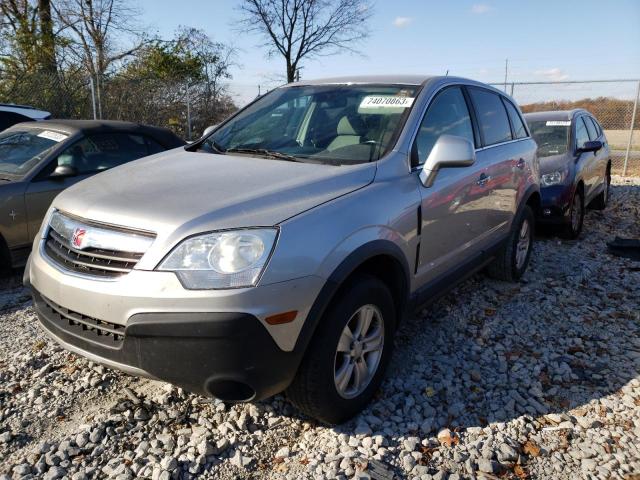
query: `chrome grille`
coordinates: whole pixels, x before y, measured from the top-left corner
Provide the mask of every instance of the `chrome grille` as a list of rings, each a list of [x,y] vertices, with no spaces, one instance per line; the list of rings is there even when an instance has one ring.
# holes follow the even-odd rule
[[[41,307],[46,307],[49,311],[49,318],[53,318],[56,323],[62,328],[70,333],[101,344],[108,347],[118,348],[124,340],[125,327],[120,325],[90,317],[63,307],[43,296],[39,296],[42,301]]]
[[[64,268],[71,271],[102,278],[115,278],[125,275],[131,271],[142,257],[146,249],[153,240],[153,236],[143,233],[118,230],[100,225],[94,225],[65,216],[56,211],[49,225],[43,248],[45,254],[54,262]],[[78,230],[82,230],[83,235],[88,232],[87,246],[78,248],[72,245],[74,233]],[[130,244],[136,251],[123,251]],[[118,249],[108,248],[109,244],[118,245]]]

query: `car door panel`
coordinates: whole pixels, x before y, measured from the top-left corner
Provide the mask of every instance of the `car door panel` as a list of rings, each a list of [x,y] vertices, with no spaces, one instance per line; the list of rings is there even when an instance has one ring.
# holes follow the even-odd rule
[[[472,100],[484,147],[476,152],[476,161],[487,177],[480,194],[473,201],[477,203],[477,215],[474,220],[474,230],[479,248],[488,249],[503,238],[512,217],[516,202],[518,177],[518,167],[514,164],[520,160],[519,142],[513,142],[514,133],[505,104],[498,93],[474,87],[469,89],[469,95]]]
[[[27,227],[25,220],[25,200],[24,196],[26,183],[18,181],[3,186],[3,194],[0,200],[0,231],[9,249],[26,245],[29,243],[29,239]]]
[[[420,190],[422,197],[422,236],[419,263],[417,273],[418,283],[425,283],[456,267],[462,261],[479,252],[477,229],[473,228],[476,217],[482,214],[483,202],[477,200],[482,198],[483,190],[477,183],[484,170],[479,164],[470,167],[442,169],[431,187],[426,188],[420,183]]]
[[[476,249],[475,241],[474,222],[478,204],[470,202],[476,184],[484,170],[481,164],[477,162],[469,167],[440,169],[431,187],[426,187],[419,181],[419,172],[413,172],[419,187],[422,200],[422,237],[417,272],[418,283],[425,283],[453,268]],[[421,163],[425,161],[440,135],[454,135],[475,142],[474,133],[468,104],[461,86],[447,87],[437,95],[429,106],[418,131],[413,148],[416,163]]]

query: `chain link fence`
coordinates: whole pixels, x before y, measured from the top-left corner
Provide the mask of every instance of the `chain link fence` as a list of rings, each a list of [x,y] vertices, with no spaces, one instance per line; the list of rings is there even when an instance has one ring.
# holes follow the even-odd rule
[[[183,138],[188,140],[199,137],[207,126],[218,123],[237,109],[232,98],[226,91],[226,85],[215,81],[205,82],[172,81],[156,79],[112,77],[96,78],[65,72],[64,75],[37,74],[12,78],[0,75],[0,103],[28,105],[51,113],[53,118],[122,120],[159,126],[170,129]]]
[[[583,108],[591,112],[598,120],[604,129],[612,154],[612,171],[617,174],[640,176],[640,109],[639,105],[640,87],[640,80],[626,80],[569,81],[547,82],[522,82],[492,83],[496,87],[502,89],[508,93],[517,101],[524,112]]]
[[[171,81],[156,79],[126,78],[119,76],[97,79],[88,77],[82,72],[67,72],[55,75],[35,74],[11,78],[0,73],[0,103],[11,103],[28,105],[51,112],[54,118],[97,119],[125,120],[169,128],[186,140],[197,138],[207,126],[218,123],[248,101],[250,89],[257,95],[261,91],[260,87],[243,84],[245,94],[235,101],[229,92],[235,86],[214,81],[204,82]],[[585,108],[595,115],[604,129],[612,151],[613,169],[617,174],[640,176],[640,109],[638,105],[640,93],[640,80],[599,80],[593,81],[527,82],[493,83],[512,95],[525,112],[547,110]]]

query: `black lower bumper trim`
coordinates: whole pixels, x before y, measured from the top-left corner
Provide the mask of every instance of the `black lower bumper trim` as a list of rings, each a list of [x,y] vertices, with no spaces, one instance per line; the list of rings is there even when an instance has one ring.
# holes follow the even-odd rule
[[[80,335],[60,322],[37,291],[33,290],[34,307],[40,321],[48,332],[58,340],[102,359],[142,370],[154,377],[174,384],[192,392],[216,397],[230,401],[259,400],[283,391],[291,383],[301,359],[300,352],[286,352],[280,349],[261,322],[253,315],[241,313],[143,313],[130,316],[124,331],[124,339],[118,348],[106,347]]]

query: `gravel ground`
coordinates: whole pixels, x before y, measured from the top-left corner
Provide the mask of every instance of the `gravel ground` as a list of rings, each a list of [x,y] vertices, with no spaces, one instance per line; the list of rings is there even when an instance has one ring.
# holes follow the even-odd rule
[[[0,478],[195,478],[391,478],[456,479],[465,478],[566,479],[587,478],[640,479],[640,263],[608,255],[605,242],[617,235],[640,238],[640,180],[615,179],[610,206],[604,213],[589,211],[581,240],[567,243],[547,234],[538,239],[530,269],[520,285],[495,282],[479,274],[404,323],[398,335],[395,356],[386,381],[376,400],[355,420],[337,428],[327,428],[297,414],[281,396],[262,403],[231,406],[188,393],[159,382],[138,379],[98,366],[56,347],[39,329],[26,291],[20,287],[19,276],[3,280],[0,297]]]

